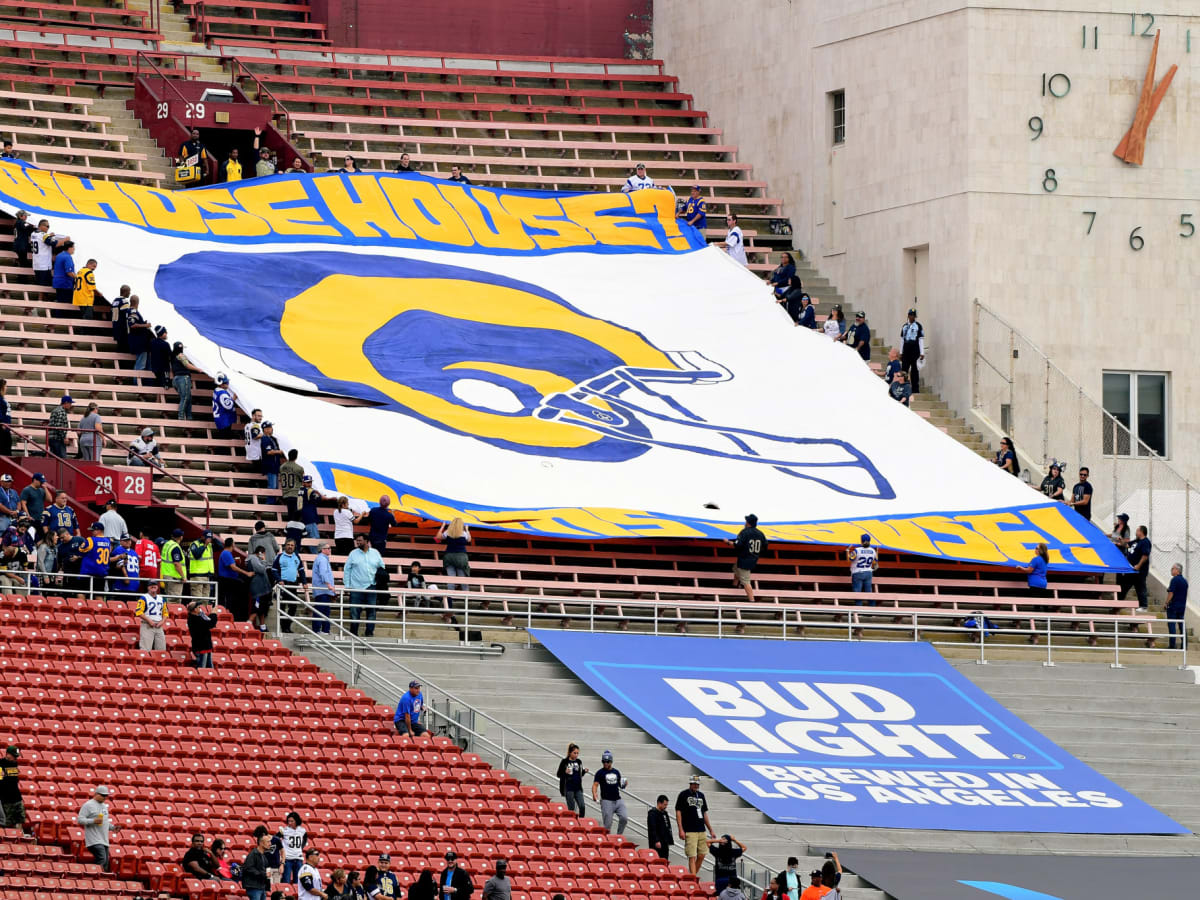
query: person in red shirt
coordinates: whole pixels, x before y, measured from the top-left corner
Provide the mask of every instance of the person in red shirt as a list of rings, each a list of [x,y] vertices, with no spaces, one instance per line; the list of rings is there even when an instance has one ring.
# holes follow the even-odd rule
[[[151,581],[158,580],[161,555],[159,546],[151,539],[144,528],[139,533],[139,539],[134,547],[140,563],[140,574],[144,581]]]

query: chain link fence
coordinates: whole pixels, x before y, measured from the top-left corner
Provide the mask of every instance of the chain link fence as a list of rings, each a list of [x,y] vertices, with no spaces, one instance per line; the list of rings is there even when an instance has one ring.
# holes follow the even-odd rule
[[[1061,370],[1025,335],[976,299],[974,309],[972,407],[1011,438],[1023,460],[1037,464],[1041,471],[1029,475],[1035,487],[1054,460],[1061,463],[1068,493],[1076,481],[1080,464],[1089,468],[1094,492],[1092,520],[1106,532],[1119,512],[1129,514],[1131,532],[1139,525],[1146,525],[1152,543],[1151,572],[1162,582],[1169,580],[1171,566],[1179,561],[1190,574],[1190,560],[1200,549],[1193,516],[1200,515],[1200,490],[1089,396]]]

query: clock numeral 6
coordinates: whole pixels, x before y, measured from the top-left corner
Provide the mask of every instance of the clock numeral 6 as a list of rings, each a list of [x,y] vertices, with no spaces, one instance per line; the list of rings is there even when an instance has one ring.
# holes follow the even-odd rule
[[[1143,249],[1144,245],[1144,240],[1138,233],[1140,230],[1141,226],[1136,226],[1131,232],[1129,238],[1130,247],[1135,251],[1139,251]]]
[[[1190,220],[1193,214],[1181,214],[1180,219],[1180,227],[1188,230],[1182,231],[1178,235],[1184,238],[1190,238],[1196,233],[1196,227]]]
[[[1042,183],[1044,191],[1049,192],[1055,191],[1058,185],[1054,169],[1046,169]]]

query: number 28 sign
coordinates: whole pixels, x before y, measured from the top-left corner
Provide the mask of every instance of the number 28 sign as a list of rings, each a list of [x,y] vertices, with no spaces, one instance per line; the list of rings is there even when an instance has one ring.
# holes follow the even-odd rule
[[[79,467],[86,471],[91,485],[80,484],[76,489],[76,493],[82,495],[86,487],[90,487],[92,497],[79,496],[79,499],[88,500],[93,499],[101,501],[110,497],[115,497],[118,503],[124,505],[149,505],[152,499],[153,473],[148,469],[137,470],[121,469],[104,465],[83,463]]]

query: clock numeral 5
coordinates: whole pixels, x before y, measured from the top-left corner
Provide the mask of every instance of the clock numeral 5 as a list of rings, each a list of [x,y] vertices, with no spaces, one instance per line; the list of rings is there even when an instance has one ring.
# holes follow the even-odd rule
[[[1178,235],[1184,238],[1190,238],[1195,234],[1196,230],[1195,224],[1190,221],[1193,214],[1181,214],[1180,219],[1180,227],[1188,230],[1182,231]]]

